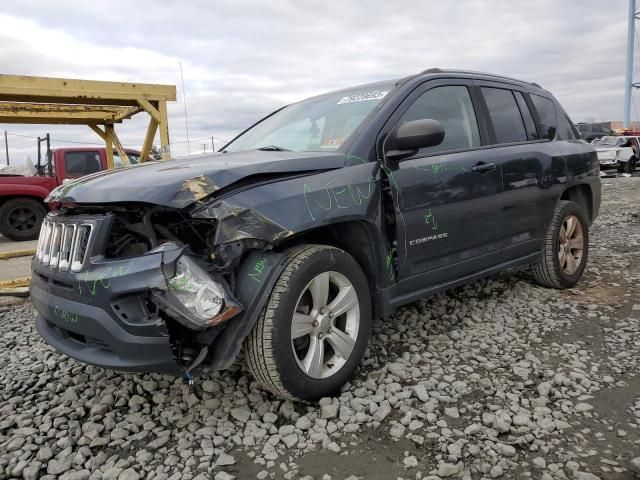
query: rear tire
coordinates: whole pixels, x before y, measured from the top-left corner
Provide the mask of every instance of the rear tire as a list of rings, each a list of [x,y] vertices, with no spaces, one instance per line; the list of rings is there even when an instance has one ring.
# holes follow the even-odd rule
[[[635,157],[632,157],[623,165],[623,169],[624,173],[630,173],[628,174],[635,172],[637,161]]]
[[[357,262],[347,253],[337,248],[317,245],[304,245],[287,250],[287,263],[253,329],[245,341],[245,350],[248,366],[254,377],[266,388],[278,396],[294,400],[312,401],[336,394],[349,379],[358,366],[366,349],[372,321],[371,299],[367,279]]]
[[[9,239],[15,241],[21,241],[32,240],[38,238],[42,221],[47,213],[45,206],[40,202],[30,198],[14,198],[3,203],[0,207],[0,233]]]
[[[537,283],[546,287],[561,289],[571,288],[577,284],[583,274],[588,258],[589,232],[589,223],[584,208],[572,201],[561,200],[557,206],[547,232],[544,245],[544,251],[538,263],[532,266],[533,275]]]

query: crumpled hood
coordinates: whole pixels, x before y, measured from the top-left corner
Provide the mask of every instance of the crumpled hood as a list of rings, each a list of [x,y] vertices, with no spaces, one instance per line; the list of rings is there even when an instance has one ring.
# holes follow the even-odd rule
[[[622,150],[622,147],[616,147],[610,146],[612,147],[596,147],[596,152],[600,153],[611,152],[616,152]]]
[[[340,168],[345,165],[345,155],[332,153],[314,152],[248,151],[201,156],[163,162],[152,162],[116,170],[95,173],[67,183],[52,191],[46,201],[78,204],[126,202],[142,202],[179,208],[184,208],[218,191],[248,177],[253,177],[257,180],[266,175],[270,178],[279,174],[284,175],[317,171],[323,171]]]

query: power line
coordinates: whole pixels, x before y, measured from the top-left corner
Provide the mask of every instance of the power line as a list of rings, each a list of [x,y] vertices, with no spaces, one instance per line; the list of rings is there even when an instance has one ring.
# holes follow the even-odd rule
[[[104,143],[86,142],[79,141],[75,140],[57,139],[51,138],[51,143],[62,143],[82,145],[97,146],[104,146]],[[172,141],[171,144],[181,144],[200,141],[210,141],[212,137],[210,136],[195,139],[191,139],[187,141]],[[34,136],[7,132],[8,136],[18,137],[36,140],[41,137]],[[123,144],[124,147],[129,148],[138,148],[140,145],[127,144]],[[213,139],[226,145],[227,141],[223,140],[216,137],[213,137]]]

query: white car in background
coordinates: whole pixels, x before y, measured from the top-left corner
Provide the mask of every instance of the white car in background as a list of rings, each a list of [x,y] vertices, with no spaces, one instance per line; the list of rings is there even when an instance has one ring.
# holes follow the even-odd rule
[[[631,173],[635,171],[638,161],[640,149],[640,137],[634,136],[605,136],[591,142],[596,149],[601,169],[613,168],[617,168],[620,172]]]

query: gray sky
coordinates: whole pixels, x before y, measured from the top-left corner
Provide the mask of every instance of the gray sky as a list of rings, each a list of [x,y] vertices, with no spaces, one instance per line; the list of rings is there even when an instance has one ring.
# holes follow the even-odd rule
[[[183,64],[192,151],[201,151],[209,136],[228,140],[249,124],[283,104],[323,92],[361,83],[400,77],[433,67],[481,70],[537,82],[556,95],[574,121],[622,119],[626,47],[627,1],[521,0],[476,0],[443,2],[434,0],[356,1],[203,1],[84,1],[3,0],[0,16],[0,73],[177,84],[179,101],[169,106],[172,153],[179,155],[187,153],[179,65]],[[68,145],[65,140],[100,143],[98,137],[86,127],[0,125],[10,133],[37,136],[50,132],[57,146]],[[116,128],[124,144],[140,148],[148,119],[142,114]],[[20,163],[27,153],[35,159],[35,140],[9,135],[11,162]],[[4,149],[0,149],[0,163],[5,164]]]

